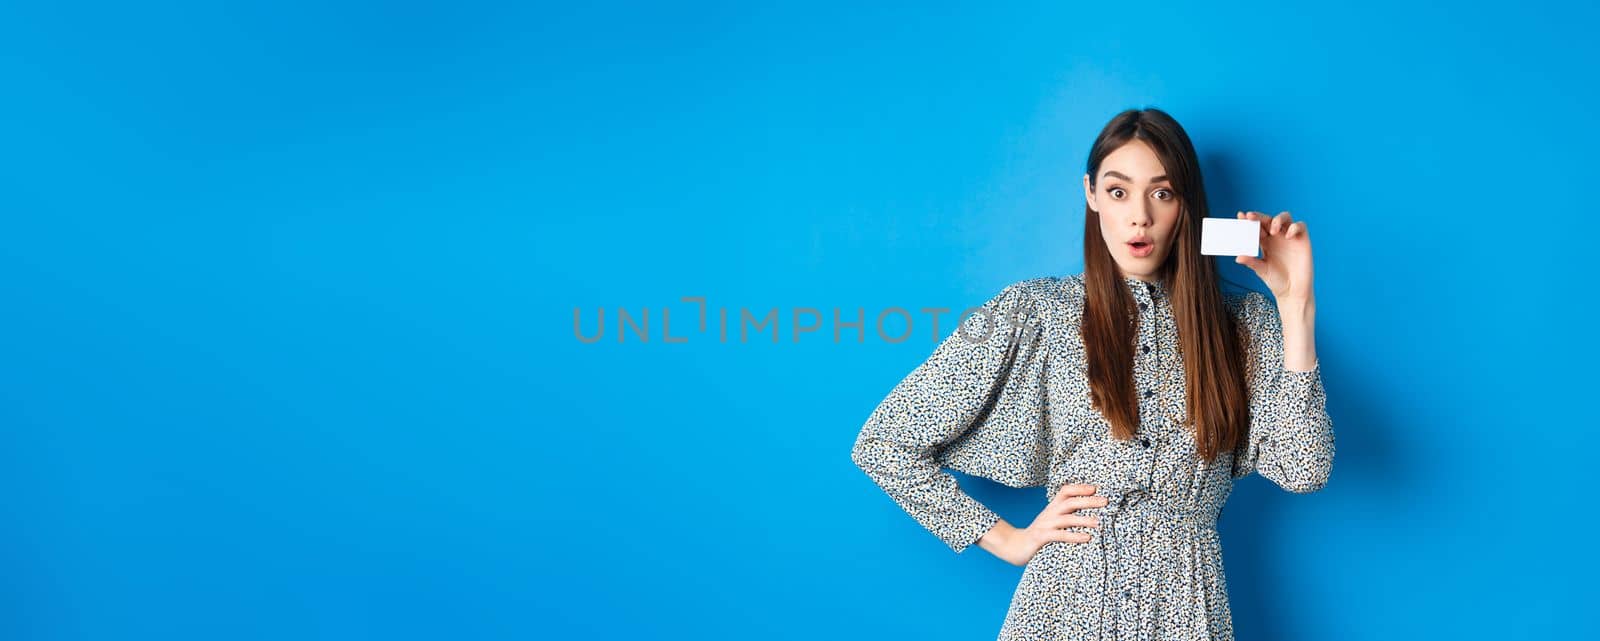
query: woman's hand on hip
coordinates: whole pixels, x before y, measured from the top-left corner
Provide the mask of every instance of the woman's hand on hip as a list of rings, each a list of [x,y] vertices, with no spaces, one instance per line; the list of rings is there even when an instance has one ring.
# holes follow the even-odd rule
[[[1075,514],[1079,509],[1103,507],[1108,503],[1107,497],[1095,495],[1096,486],[1087,484],[1068,484],[1061,487],[1052,499],[1025,529],[1010,528],[991,546],[985,546],[993,554],[1014,565],[1022,566],[1027,564],[1045,544],[1056,541],[1071,543],[1087,543],[1093,538],[1090,533],[1068,529],[1099,527],[1098,517]]]

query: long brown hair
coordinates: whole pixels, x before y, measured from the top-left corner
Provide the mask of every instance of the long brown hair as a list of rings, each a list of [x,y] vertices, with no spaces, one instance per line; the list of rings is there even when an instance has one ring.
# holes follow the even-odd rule
[[[1167,284],[1185,370],[1187,411],[1185,426],[1193,426],[1197,453],[1210,462],[1221,452],[1236,448],[1247,427],[1248,413],[1243,340],[1223,299],[1215,262],[1200,253],[1200,225],[1208,210],[1199,163],[1191,141],[1181,126],[1168,113],[1153,108],[1120,112],[1104,127],[1091,148],[1087,166],[1092,190],[1104,157],[1134,139],[1142,140],[1156,152],[1179,199],[1180,210],[1170,251],[1157,274]],[[1084,241],[1086,301],[1081,329],[1087,359],[1091,404],[1111,422],[1113,438],[1126,439],[1134,437],[1139,421],[1133,369],[1135,333],[1134,300],[1101,233],[1099,215],[1086,204]]]

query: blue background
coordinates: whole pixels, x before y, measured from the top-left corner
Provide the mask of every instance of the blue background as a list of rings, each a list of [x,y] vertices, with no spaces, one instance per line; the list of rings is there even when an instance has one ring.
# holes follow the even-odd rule
[[[0,347],[0,638],[19,639],[993,638],[1021,571],[976,548],[956,556],[900,510],[849,461],[849,447],[871,408],[934,347],[926,324],[907,342],[831,340],[829,329],[789,341],[790,311],[974,306],[1018,279],[1080,272],[1083,165],[1094,134],[1119,109],[1156,105],[1181,120],[1199,148],[1215,215],[1288,210],[1309,222],[1317,264],[1318,344],[1339,445],[1332,481],[1320,494],[1293,496],[1254,476],[1238,485],[1220,526],[1240,639],[1556,638],[1596,633],[1591,476],[1596,445],[1590,265],[1594,202],[1596,8],[1580,3],[1094,4],[703,4],[237,3],[11,4],[0,10],[2,213]],[[698,295],[713,309],[780,310],[782,340],[721,341],[693,330]],[[963,486],[1014,522],[1028,522],[1044,494],[963,477]],[[650,341],[616,341],[616,308],[651,312]],[[572,318],[611,315],[606,341],[577,341]],[[662,341],[659,315],[669,307],[681,344]],[[1230,279],[1261,286],[1229,263]]]

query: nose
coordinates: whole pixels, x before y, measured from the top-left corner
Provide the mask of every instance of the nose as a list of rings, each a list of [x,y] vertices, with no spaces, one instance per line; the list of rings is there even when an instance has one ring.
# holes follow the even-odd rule
[[[1153,216],[1150,210],[1150,205],[1147,204],[1136,208],[1133,214],[1130,218],[1130,222],[1137,228],[1148,227],[1153,224]]]

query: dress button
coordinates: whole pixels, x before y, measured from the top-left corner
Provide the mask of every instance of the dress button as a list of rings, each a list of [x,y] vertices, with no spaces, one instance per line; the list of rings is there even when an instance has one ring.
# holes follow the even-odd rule
[[[1149,345],[1147,344],[1146,344],[1142,346],[1142,351],[1145,353],[1149,353],[1150,349]]]
[[[1145,397],[1148,398],[1152,397],[1154,394],[1154,390],[1146,390],[1144,394]]]
[[[1122,597],[1125,599],[1131,599],[1132,595],[1131,590],[1124,590],[1122,593]]]
[[[1143,302],[1139,302],[1139,307],[1142,311],[1147,309],[1147,304]]]
[[[1140,442],[1141,446],[1146,448],[1150,447],[1150,443],[1147,437],[1141,437]]]

